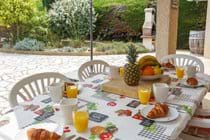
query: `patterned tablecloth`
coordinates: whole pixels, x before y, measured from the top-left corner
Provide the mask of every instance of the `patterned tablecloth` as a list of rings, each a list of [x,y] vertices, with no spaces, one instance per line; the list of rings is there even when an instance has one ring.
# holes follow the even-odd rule
[[[67,140],[83,140],[87,139],[94,140],[101,139],[97,136],[91,135],[90,128],[97,126],[101,126],[107,129],[108,133],[103,134],[111,136],[113,140],[140,140],[138,139],[147,140],[163,140],[176,139],[181,132],[185,127],[195,111],[199,103],[201,102],[207,91],[207,88],[203,87],[197,88],[189,88],[181,87],[182,91],[182,94],[178,96],[173,95],[169,96],[167,102],[173,107],[178,108],[179,116],[176,120],[169,122],[162,123],[158,122],[153,122],[149,127],[141,124],[143,119],[139,112],[145,105],[140,104],[138,100],[117,95],[113,94],[109,94],[105,93],[100,90],[100,86],[103,82],[107,82],[108,80],[107,76],[103,75],[98,75],[92,78],[91,78],[80,84],[82,85],[78,99],[79,101],[78,106],[81,110],[84,106],[89,110],[89,114],[92,115],[100,113],[99,120],[90,120],[87,132],[83,133],[77,133],[72,125],[68,126],[64,126],[64,134]],[[14,108],[14,112],[8,114],[0,118],[0,139],[10,140],[15,139],[15,135],[24,128],[32,124],[35,124],[43,122],[55,123],[62,124],[62,114],[59,113],[59,111],[55,112],[51,109],[53,104],[50,99],[49,95],[43,95],[35,98],[31,101],[26,102],[21,105]],[[40,117],[40,110],[43,111],[48,112],[49,117],[43,121]]]

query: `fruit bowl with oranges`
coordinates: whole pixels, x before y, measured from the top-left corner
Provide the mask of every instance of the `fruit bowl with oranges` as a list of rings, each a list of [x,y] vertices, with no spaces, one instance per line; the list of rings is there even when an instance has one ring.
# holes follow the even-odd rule
[[[147,55],[141,58],[140,59],[138,62],[138,63],[140,67],[140,76],[142,80],[155,80],[161,78],[163,74],[163,70],[160,64],[156,58],[153,56]]]

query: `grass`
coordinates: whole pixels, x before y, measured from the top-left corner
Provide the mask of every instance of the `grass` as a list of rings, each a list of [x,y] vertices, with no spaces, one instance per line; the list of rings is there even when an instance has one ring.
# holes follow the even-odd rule
[[[97,52],[102,52],[108,54],[123,54],[127,53],[127,48],[129,44],[131,44],[129,41],[128,43],[124,42],[111,41],[109,42],[95,42],[95,48]],[[133,45],[137,47],[137,51],[140,53],[144,53],[148,52],[148,50],[144,48],[142,44],[139,42],[132,42]]]
[[[149,51],[143,46],[141,42],[132,42],[114,41],[94,41],[93,48],[94,48],[94,52],[106,54],[125,54],[127,53],[127,49],[128,45],[132,43],[137,49],[138,52],[141,53],[145,53]],[[60,48],[61,50],[65,50],[67,52],[81,53],[86,52],[89,50],[90,50],[90,42],[88,41],[70,40],[67,40],[66,39],[65,44],[61,45],[65,48]],[[55,49],[53,48],[55,47],[51,48],[52,49]]]

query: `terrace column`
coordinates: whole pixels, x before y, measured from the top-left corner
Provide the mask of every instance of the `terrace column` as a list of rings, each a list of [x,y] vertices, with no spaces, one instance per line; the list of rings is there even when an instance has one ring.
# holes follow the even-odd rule
[[[208,58],[210,58],[210,1],[208,1],[207,15],[206,24],[206,30],[205,37],[204,52],[204,56]]]
[[[178,23],[179,4],[179,0],[157,0],[157,17],[156,32],[157,30],[156,39],[156,56],[159,60],[160,59],[164,56],[169,55],[167,54],[172,54],[176,53],[177,41]]]

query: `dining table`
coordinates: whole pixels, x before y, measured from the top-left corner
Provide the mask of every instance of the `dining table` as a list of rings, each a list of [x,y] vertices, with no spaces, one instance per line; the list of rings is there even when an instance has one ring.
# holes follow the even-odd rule
[[[126,97],[127,96],[109,93],[102,91],[102,84],[110,81],[110,77],[106,74],[98,74],[90,78],[89,78],[82,82],[78,82],[79,88],[79,93],[77,97],[78,101],[78,110],[87,109],[89,114],[88,130],[80,134],[76,131],[73,125],[66,125],[63,123],[62,114],[58,108],[58,110],[54,109],[54,104],[51,100],[49,94],[42,94],[30,100],[21,103],[12,109],[12,111],[0,117],[0,139],[5,140],[20,140],[21,131],[26,140],[27,140],[25,131],[31,126],[39,124],[49,125],[52,124],[56,124],[62,132],[65,140],[106,140],[110,139],[115,140],[173,140],[177,139],[192,117],[196,110],[200,105],[209,88],[209,81],[205,81],[206,85],[195,88],[191,88],[179,85],[172,84],[174,89],[181,91],[181,94],[177,95],[171,93],[166,101],[167,105],[177,110],[178,114],[177,118],[171,121],[162,122],[156,121],[152,121],[142,116],[141,110],[148,105],[141,104],[138,99]],[[95,135],[91,133],[91,128],[98,126],[103,127],[106,131],[99,135]],[[177,82],[174,73],[170,73],[173,83]],[[40,116],[40,112],[44,110],[46,114],[45,116]],[[206,80],[201,76],[206,77],[200,74],[201,80]],[[151,103],[155,101],[151,101]]]

